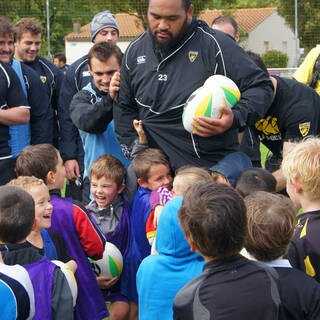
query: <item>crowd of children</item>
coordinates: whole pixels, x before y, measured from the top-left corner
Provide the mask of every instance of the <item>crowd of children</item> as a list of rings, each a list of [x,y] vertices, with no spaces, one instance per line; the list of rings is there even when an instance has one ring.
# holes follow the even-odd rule
[[[26,147],[17,158],[16,167],[17,178],[0,188],[0,254],[0,292],[7,319],[98,319],[158,319],[318,319],[320,315],[320,253],[318,247],[318,231],[320,203],[320,138],[310,138],[295,144],[283,158],[282,170],[287,180],[287,196],[275,194],[276,182],[272,174],[261,168],[252,168],[245,164],[236,181],[228,179],[228,168],[216,168],[213,173],[206,168],[182,167],[173,174],[167,157],[160,149],[148,148],[140,123],[135,123],[143,147],[135,155],[127,172],[121,161],[111,155],[103,155],[93,162],[90,172],[90,181],[92,200],[86,207],[82,203],[61,197],[60,192],[64,185],[65,171],[59,152],[49,143]],[[120,277],[96,276],[87,257],[101,260],[106,241],[116,244],[123,257],[123,270]],[[74,272],[78,288],[78,296],[74,306],[68,282],[59,267],[49,260],[61,260]],[[138,188],[132,201],[125,195],[126,182],[136,184]],[[134,173],[135,183],[127,181],[131,169]],[[296,216],[299,208],[304,212]]]

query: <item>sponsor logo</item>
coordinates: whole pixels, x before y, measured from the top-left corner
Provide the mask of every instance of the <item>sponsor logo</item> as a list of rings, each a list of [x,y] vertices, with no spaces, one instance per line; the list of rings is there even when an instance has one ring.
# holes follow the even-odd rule
[[[189,51],[188,55],[189,57],[190,62],[193,63],[196,59],[198,55],[198,52],[196,51]]]
[[[146,63],[146,56],[141,56],[137,57],[137,64],[142,64]]]
[[[47,76],[40,76],[40,81],[41,79],[42,83],[46,83],[47,78],[45,77]]]
[[[303,123],[299,124],[299,129],[302,136],[304,137],[309,133],[310,127],[310,122],[305,122],[307,123]]]
[[[268,116],[268,117],[264,119],[265,118],[258,120],[255,124],[256,129],[262,132],[266,135],[268,136],[271,135],[279,135],[281,136],[279,128],[278,129],[277,119],[276,117]]]

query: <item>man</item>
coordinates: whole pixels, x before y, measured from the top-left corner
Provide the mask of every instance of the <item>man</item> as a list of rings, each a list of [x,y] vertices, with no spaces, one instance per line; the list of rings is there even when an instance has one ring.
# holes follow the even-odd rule
[[[250,157],[253,167],[261,167],[260,143],[259,139],[251,132],[249,128],[246,128],[243,133],[239,136],[241,144],[240,145],[240,151],[244,153]],[[228,16],[219,16],[213,20],[212,24],[212,28],[223,32],[228,34],[235,39],[236,42],[239,42],[240,38],[240,34],[238,30],[238,25],[236,21],[232,17]]]
[[[66,64],[66,56],[62,53],[57,53],[54,55],[54,59],[53,61],[56,66],[57,66],[65,75],[68,68],[70,66]]]
[[[320,82],[319,78],[320,68],[320,45],[317,45],[317,46],[310,50],[310,51],[307,55],[302,63],[293,75],[293,78],[297,80],[298,81],[310,86],[315,89],[319,96],[320,94]]]
[[[10,23],[6,18],[0,17],[0,61],[10,64],[18,76],[23,90],[26,95],[30,108],[30,124],[29,122],[23,125],[14,126],[10,126],[10,134],[11,138],[9,142],[14,159],[26,145],[30,144],[47,143],[52,143],[52,136],[47,129],[48,127],[46,123],[47,119],[46,99],[41,88],[43,85],[35,71],[26,65],[21,63],[15,59],[13,59],[14,35],[14,30]]]
[[[80,177],[80,173],[83,169],[83,149],[77,128],[73,124],[69,115],[69,107],[73,96],[90,82],[91,76],[88,70],[88,55],[86,55],[76,61],[68,68],[63,84],[60,96],[60,103],[63,110],[63,115],[64,120],[61,129],[62,133],[61,138],[61,148],[60,148],[66,171],[67,178],[69,181],[69,186],[67,184],[67,194],[69,194],[69,187],[72,197],[81,200],[81,189],[77,188],[73,182],[78,177]],[[90,25],[90,35],[93,43],[106,42],[110,42],[117,43],[119,36],[119,28],[114,16],[110,11],[106,10],[95,15]]]
[[[122,53],[118,46],[110,42],[102,42],[94,45],[89,52],[88,57],[88,69],[93,78],[84,88],[74,95],[70,105],[70,115],[73,122],[79,130],[84,150],[84,174],[82,199],[85,203],[89,203],[90,185],[89,179],[92,163],[99,157],[105,154],[110,154],[119,159],[125,165],[129,166],[129,161],[124,158],[119,144],[114,134],[113,117],[113,100],[115,92],[119,90],[119,74],[122,57]]]
[[[212,23],[211,27],[214,29],[219,30],[228,34],[235,39],[236,42],[239,42],[240,38],[240,34],[238,30],[238,25],[237,23],[232,17],[228,16],[219,16],[213,20]]]
[[[11,154],[11,150],[8,141],[10,137],[9,132],[9,126],[14,125],[27,123],[30,119],[29,107],[17,75],[11,67],[0,61],[0,185],[3,185],[10,181],[15,176],[14,171],[14,161]]]
[[[190,0],[150,0],[148,6],[148,30],[131,43],[126,52],[122,64],[120,90],[115,100],[114,117],[116,133],[125,155],[129,156],[136,136],[132,123],[134,119],[142,120],[148,138],[149,146],[160,148],[167,154],[174,169],[187,164],[198,166],[212,166],[228,154],[238,149],[238,129],[244,129],[247,123],[253,123],[265,113],[271,101],[272,93],[271,82],[250,60],[244,51],[229,37],[222,32],[213,30],[203,22],[192,18],[193,6]],[[181,117],[185,103],[189,95],[204,83],[207,78],[214,74],[224,74],[236,82],[243,96],[233,109],[221,108],[221,119],[212,119],[205,117],[195,117],[194,133],[190,134],[183,129]]]
[[[269,76],[274,86],[274,94],[271,105],[265,116],[258,120],[251,128],[254,133],[260,140],[273,154],[271,161],[275,161],[272,169],[269,162],[266,162],[266,168],[272,172],[277,181],[276,191],[284,190],[286,184],[286,180],[282,173],[280,166],[282,161],[282,155],[290,150],[290,142],[300,140],[309,135],[318,135],[320,132],[320,98],[316,91],[309,87],[294,80],[283,78],[276,76]],[[254,53],[249,51],[248,55],[268,76],[268,72],[261,57]]]
[[[47,105],[45,107],[48,111],[48,120],[46,121],[47,129],[53,136],[53,142],[55,146],[58,146],[59,134],[57,118],[59,114],[58,98],[63,76],[62,72],[51,62],[44,58],[38,56],[39,51],[41,46],[42,28],[39,22],[33,18],[23,18],[17,22],[15,26],[15,49],[14,58],[19,61],[24,63],[33,69],[38,75],[38,76],[44,85],[43,90],[46,97],[46,101]]]

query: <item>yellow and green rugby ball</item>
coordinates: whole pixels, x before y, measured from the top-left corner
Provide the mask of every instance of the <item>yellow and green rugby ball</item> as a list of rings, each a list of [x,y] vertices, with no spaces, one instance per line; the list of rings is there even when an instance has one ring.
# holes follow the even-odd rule
[[[193,132],[194,117],[203,116],[214,118],[220,118],[221,114],[220,107],[232,107],[239,101],[241,96],[240,91],[236,84],[232,80],[225,76],[221,75],[213,75],[207,79],[203,86],[199,88],[191,94],[186,103],[182,117],[183,125],[186,130],[191,133]]]

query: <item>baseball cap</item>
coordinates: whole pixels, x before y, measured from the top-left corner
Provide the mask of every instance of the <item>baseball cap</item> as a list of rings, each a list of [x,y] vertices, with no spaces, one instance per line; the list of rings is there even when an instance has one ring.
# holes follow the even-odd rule
[[[102,12],[100,12],[96,14],[91,22],[90,27],[90,34],[91,40],[92,42],[94,38],[98,32],[107,27],[113,28],[117,30],[117,31],[119,35],[119,28],[114,15],[108,10]]]

